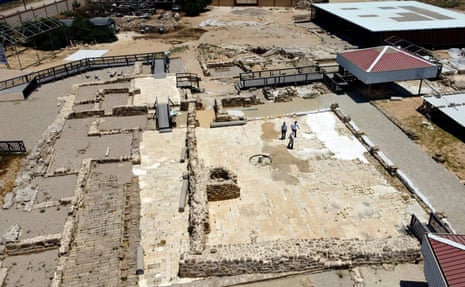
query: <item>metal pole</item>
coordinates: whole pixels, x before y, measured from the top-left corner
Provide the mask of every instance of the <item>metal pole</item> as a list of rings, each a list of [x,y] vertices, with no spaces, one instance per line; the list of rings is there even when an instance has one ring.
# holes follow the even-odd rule
[[[420,79],[419,89],[418,92],[418,97],[420,95],[423,81],[423,79]]]
[[[22,70],[22,66],[20,60],[17,50],[16,44],[14,44],[15,54],[16,55],[20,70]]]

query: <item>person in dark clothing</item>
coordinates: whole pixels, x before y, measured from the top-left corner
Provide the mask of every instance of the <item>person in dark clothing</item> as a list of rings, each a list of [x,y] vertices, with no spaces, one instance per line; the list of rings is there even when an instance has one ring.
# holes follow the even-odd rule
[[[289,149],[293,149],[294,143],[294,134],[291,132],[289,136],[289,141],[287,147]]]
[[[281,126],[281,140],[282,140],[286,139],[287,129],[287,127],[286,122],[283,122]]]

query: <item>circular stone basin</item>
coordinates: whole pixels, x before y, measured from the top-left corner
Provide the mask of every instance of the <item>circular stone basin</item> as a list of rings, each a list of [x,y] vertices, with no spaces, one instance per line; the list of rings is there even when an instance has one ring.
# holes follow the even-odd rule
[[[272,163],[272,159],[271,156],[264,154],[255,154],[257,155],[252,155],[249,159],[250,164],[251,164],[254,166],[266,166],[271,164]]]

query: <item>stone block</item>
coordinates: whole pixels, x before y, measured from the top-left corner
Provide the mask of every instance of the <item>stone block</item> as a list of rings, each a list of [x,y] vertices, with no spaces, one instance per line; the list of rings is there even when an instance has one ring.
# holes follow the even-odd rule
[[[4,199],[4,203],[2,208],[4,209],[8,209],[12,207],[14,203],[14,194],[15,193],[9,192],[5,194]]]
[[[21,229],[20,225],[16,224],[11,226],[4,232],[3,236],[2,234],[1,243],[4,244],[15,242],[18,241]]]

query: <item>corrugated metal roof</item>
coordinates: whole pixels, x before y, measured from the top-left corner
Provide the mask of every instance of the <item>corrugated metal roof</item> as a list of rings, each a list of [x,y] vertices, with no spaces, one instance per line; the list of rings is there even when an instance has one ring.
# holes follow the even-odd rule
[[[341,55],[366,72],[378,72],[402,70],[410,69],[435,67],[435,65],[429,62],[397,48],[390,46],[379,47],[343,52]]]
[[[445,278],[449,287],[465,287],[465,235],[447,234],[442,234],[440,235],[428,236],[428,239]]]
[[[458,12],[419,2],[413,1],[372,1],[356,3],[352,2],[334,3],[317,3],[312,5],[314,6],[373,32],[392,31],[400,31],[423,30],[453,28],[465,28],[465,14]]]
[[[434,96],[424,97],[425,102],[426,101],[435,107],[439,108],[451,106],[456,106],[465,105],[465,93],[460,93],[458,94],[445,95],[438,97]]]
[[[465,92],[460,94],[446,95],[439,97],[432,96],[428,97],[424,97],[424,100],[440,110],[450,118],[459,124],[463,127],[465,127]]]

